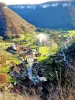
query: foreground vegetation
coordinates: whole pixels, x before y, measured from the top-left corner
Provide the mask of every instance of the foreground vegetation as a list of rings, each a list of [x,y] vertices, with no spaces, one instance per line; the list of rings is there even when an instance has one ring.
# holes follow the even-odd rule
[[[48,31],[43,32],[43,34],[48,34],[49,37],[47,41],[48,41],[48,45],[47,43],[43,45],[41,44],[39,47],[39,52],[40,52],[42,56],[38,57],[37,58],[41,65],[41,69],[44,69],[45,74],[47,78],[49,81],[49,86],[50,84],[49,91],[49,95],[48,99],[51,100],[73,100],[75,99],[74,95],[75,97],[75,78],[74,80],[75,74],[73,73],[75,73],[73,69],[69,68],[67,64],[67,68],[64,61],[62,57],[58,57],[57,54],[59,54],[61,51],[62,46],[64,46],[66,45],[68,49],[66,50],[68,51],[65,51],[67,58],[70,57],[71,60],[72,59],[74,58],[71,58],[68,53],[69,49],[68,47],[70,47],[75,41],[75,31],[68,31],[68,33],[65,32],[65,33],[60,34],[60,30],[59,32],[57,31],[52,31],[46,30]],[[0,74],[6,74],[7,78],[7,83],[12,82],[11,76],[7,75],[7,71],[8,72],[10,68],[11,62],[15,62],[13,63],[18,64],[21,62],[15,57],[18,55],[13,55],[6,51],[7,47],[11,46],[14,41],[18,46],[22,46],[26,47],[27,46],[31,46],[33,50],[33,52],[38,45],[37,46],[37,42],[35,36],[30,34],[28,34],[26,35],[28,36],[24,35],[23,34],[21,39],[13,39],[10,41],[9,39],[6,41],[1,40],[0,47]],[[3,94],[2,92],[0,96],[2,100],[4,99],[5,100],[9,100],[9,97],[11,98],[10,100],[21,100],[19,99],[26,100],[24,99],[33,100],[40,100],[39,96],[34,94],[32,95],[34,96],[29,96],[28,93],[25,97],[25,95],[15,94],[10,93],[10,95],[7,91]],[[52,59],[54,59],[56,63],[54,64],[56,65],[52,65]],[[49,53],[50,54],[49,56],[45,56]],[[54,56],[54,58],[51,57]],[[55,66],[54,67],[54,68],[51,67]],[[10,97],[14,96],[13,97],[13,98]],[[59,61],[62,60],[61,62]]]

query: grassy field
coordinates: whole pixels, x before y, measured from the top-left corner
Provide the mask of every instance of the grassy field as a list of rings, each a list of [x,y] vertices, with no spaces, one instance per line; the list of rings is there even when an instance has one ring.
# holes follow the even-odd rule
[[[67,33],[63,34],[61,35],[65,37],[70,36],[74,36],[75,34],[75,30],[66,31],[69,33],[65,34]]]
[[[6,51],[7,47],[11,46],[13,42],[17,42],[19,46],[25,46],[23,47],[30,46],[34,49],[32,50],[35,51],[36,45],[33,44],[33,43],[35,40],[32,35],[28,34],[27,36],[22,35],[22,38],[18,40],[19,39],[14,39],[10,42],[8,41],[9,42],[4,41],[0,42],[0,74],[4,74],[6,75],[7,83],[14,82],[15,80],[15,78],[12,79],[7,73],[9,71],[11,63],[12,62],[16,64],[19,64],[20,62],[15,56],[17,55],[13,55]],[[9,90],[6,91],[5,89],[4,93],[0,92],[0,100],[40,100],[39,96],[34,95],[34,96],[25,95],[21,94],[17,93],[19,94],[13,93],[9,93]],[[48,58],[47,60],[48,56],[47,56],[49,52],[51,56],[52,55],[53,55],[57,53],[60,48],[60,45],[59,47],[56,45],[52,46],[48,47],[50,46],[39,46],[39,51],[41,54],[41,56],[36,58],[39,60],[37,61],[41,62],[45,60],[45,58],[48,63]],[[47,77],[51,80],[53,80],[52,75],[54,78],[53,74],[54,75],[50,69],[50,67],[49,70],[45,73],[47,74],[46,78]],[[68,34],[64,34],[60,36],[68,37],[68,35],[73,36],[75,35],[75,31],[72,30],[71,32],[70,30]],[[54,91],[50,92],[51,98],[48,99],[51,100],[52,100],[53,97],[55,98],[53,100],[57,100],[55,99],[59,96],[55,95],[57,91],[54,92],[54,95],[52,92]],[[72,100],[73,96],[72,97],[71,99],[66,99],[68,100]],[[3,85],[1,82],[0,87]],[[25,40],[28,42],[23,41]],[[47,66],[49,67],[51,66]]]
[[[1,42],[0,45],[0,56],[1,60],[0,58],[1,61],[0,62],[3,64],[5,60],[5,66],[2,66],[2,68],[0,68],[0,72],[7,72],[7,69],[10,67],[8,67],[11,63],[12,62],[16,63],[17,65],[19,62],[19,60],[14,56],[16,55],[13,55],[6,51],[7,47],[11,46],[13,44],[11,43],[5,42]],[[45,47],[41,46],[40,45],[39,52],[40,52],[42,56],[40,57],[38,57],[39,62],[40,61],[44,59],[46,59],[47,56],[46,56],[50,51],[50,53],[52,56],[55,52],[56,54],[57,48],[56,46],[49,47],[43,46]],[[23,44],[24,47],[28,45]],[[33,46],[32,45],[32,47],[33,47]]]
[[[32,46],[30,47],[35,48],[37,46],[32,43],[35,41],[35,36],[34,35],[26,34],[28,35],[23,36],[25,35],[22,35],[22,39],[18,39],[20,40],[16,39],[12,40],[12,42],[7,41],[9,42],[4,41],[0,42],[0,73],[7,73],[10,67],[11,63],[12,62],[16,64],[19,64],[21,62],[14,56],[16,55],[13,55],[6,51],[7,47],[11,46],[13,42],[14,41],[18,43],[19,42],[21,43],[19,44],[25,47],[28,46]],[[58,45],[55,45],[50,47],[46,46],[41,46],[39,47],[39,51],[41,54],[41,56],[37,58],[39,62],[43,61],[43,60],[47,59],[48,56],[47,55],[49,52],[51,56],[52,55],[56,54],[56,53],[59,49],[60,48],[56,46]],[[75,35],[75,30],[67,31],[70,33],[66,34],[64,34],[62,35],[67,37],[68,35],[73,36]],[[10,79],[10,77],[8,76],[9,81]],[[28,41],[26,42],[22,40],[24,40]],[[34,51],[35,49],[32,50]]]

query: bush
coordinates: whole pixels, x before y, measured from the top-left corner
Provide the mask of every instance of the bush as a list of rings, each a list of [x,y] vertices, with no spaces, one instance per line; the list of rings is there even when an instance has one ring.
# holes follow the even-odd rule
[[[0,74],[0,83],[6,83],[7,82],[7,78],[6,80],[7,77],[6,74]]]

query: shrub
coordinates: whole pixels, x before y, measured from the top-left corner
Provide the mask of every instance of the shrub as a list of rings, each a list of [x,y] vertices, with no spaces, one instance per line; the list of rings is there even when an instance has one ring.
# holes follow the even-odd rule
[[[0,83],[6,83],[7,82],[7,78],[6,80],[7,77],[6,74],[0,74]]]

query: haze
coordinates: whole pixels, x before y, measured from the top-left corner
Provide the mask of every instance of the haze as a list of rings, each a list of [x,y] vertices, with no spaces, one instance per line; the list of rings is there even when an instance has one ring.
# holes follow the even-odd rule
[[[0,2],[3,2],[7,4],[38,4],[50,1],[68,1],[66,0],[0,0]]]

